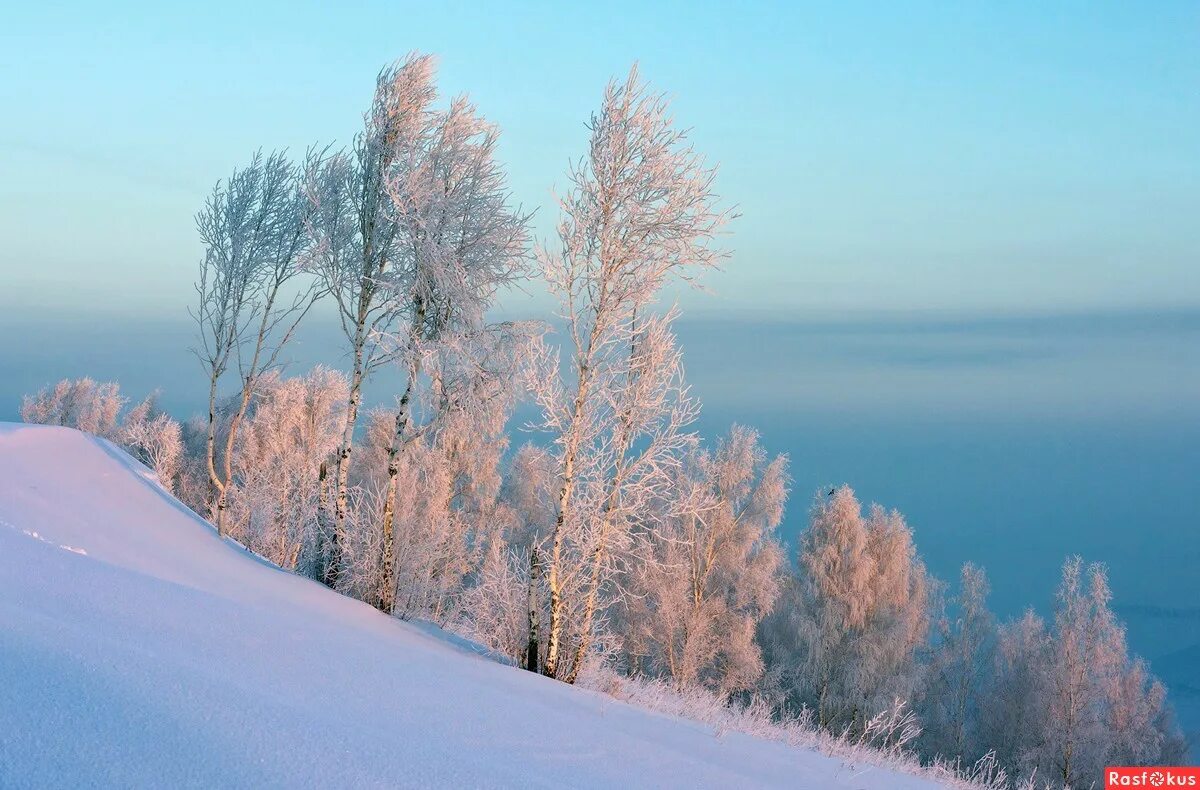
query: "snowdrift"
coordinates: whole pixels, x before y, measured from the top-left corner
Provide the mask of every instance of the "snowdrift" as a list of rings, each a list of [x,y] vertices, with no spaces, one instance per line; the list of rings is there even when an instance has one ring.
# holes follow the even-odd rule
[[[394,619],[268,564],[216,536],[211,527],[163,490],[144,467],[108,443],[69,429],[0,423],[0,787],[397,787],[676,787],[925,788],[928,781],[736,734],[718,737],[699,724],[664,717],[491,661],[452,639]]]

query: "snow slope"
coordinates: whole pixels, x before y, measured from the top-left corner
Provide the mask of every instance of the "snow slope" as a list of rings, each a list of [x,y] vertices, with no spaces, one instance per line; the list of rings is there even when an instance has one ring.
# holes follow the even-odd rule
[[[158,486],[149,472],[117,448],[73,430],[0,423],[0,787],[120,786],[225,787],[339,786],[508,787],[659,787],[926,788],[928,781],[736,734],[717,737],[701,725],[646,712],[602,696],[496,663],[430,630],[400,622],[261,561],[226,541]]]

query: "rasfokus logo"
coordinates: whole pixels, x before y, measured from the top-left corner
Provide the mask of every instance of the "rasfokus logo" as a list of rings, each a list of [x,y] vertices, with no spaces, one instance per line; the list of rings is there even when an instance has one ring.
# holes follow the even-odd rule
[[[1105,767],[1105,790],[1116,788],[1200,788],[1200,767],[1180,767],[1153,766],[1149,767]]]

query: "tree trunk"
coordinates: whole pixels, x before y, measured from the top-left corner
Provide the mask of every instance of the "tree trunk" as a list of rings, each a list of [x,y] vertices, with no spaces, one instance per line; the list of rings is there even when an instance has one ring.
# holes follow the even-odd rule
[[[592,631],[603,567],[606,556],[608,538],[614,512],[618,502],[623,484],[630,441],[630,408],[626,407],[621,419],[621,429],[616,442],[616,466],[606,492],[598,541],[591,558],[591,570],[579,642],[576,649],[573,663],[565,679],[567,683],[573,684],[577,678],[592,640]],[[632,379],[634,375],[633,363],[637,345],[635,339],[629,350],[629,372]],[[636,308],[632,318],[636,331]]]
[[[537,591],[537,587],[540,571],[540,564],[536,544],[531,548],[530,559],[530,579],[528,593],[528,641],[527,645],[525,669],[535,673],[539,671],[539,619],[540,609]]]
[[[623,469],[618,471],[610,484],[597,544],[591,556],[591,570],[583,620],[580,630],[580,638],[571,668],[565,679],[570,684],[574,683],[582,667],[583,661],[590,646],[603,566],[606,556],[608,537],[612,524],[612,518],[623,477]],[[623,460],[627,444],[623,442],[619,453]]]
[[[227,534],[226,513],[228,506],[228,489],[232,482],[233,470],[233,457],[236,438],[253,392],[253,380],[250,376],[243,381],[242,394],[237,411],[231,416],[228,432],[225,440],[222,461],[222,478],[217,506],[218,510],[218,531],[221,536]]]
[[[312,577],[319,581],[323,581],[326,577],[327,567],[325,538],[329,528],[328,518],[329,508],[328,462],[323,460],[319,464],[318,475],[317,527],[311,550],[311,569]]]
[[[543,674],[552,677],[556,677],[563,624],[563,616],[562,585],[560,577],[560,571],[562,560],[562,548],[567,511],[574,486],[574,450],[571,450],[564,466],[564,477],[559,496],[559,503],[551,551],[551,561],[548,580],[550,589],[550,619],[546,660],[543,666]]]
[[[216,446],[216,400],[217,376],[215,372],[210,378],[210,385],[207,436],[206,437],[206,462],[212,496],[211,513],[218,531],[218,535],[223,537],[225,533],[225,521],[224,516],[226,507],[225,492],[225,486],[217,473],[215,456]]]
[[[585,363],[581,368],[580,382],[574,405],[570,439],[564,450],[563,474],[560,488],[548,579],[550,590],[550,619],[546,660],[543,669],[543,674],[557,678],[563,624],[562,584],[560,574],[564,533],[575,482],[575,464],[579,441],[579,428],[587,395],[587,388],[589,381],[588,368]]]
[[[403,447],[411,412],[411,401],[417,379],[420,375],[422,367],[419,355],[410,366],[408,383],[399,403],[392,439],[388,454],[387,480],[382,517],[382,527],[384,539],[383,556],[383,580],[379,606],[381,610],[391,614],[394,610],[395,588],[394,531],[394,515],[400,452]],[[418,299],[416,312],[410,333],[410,338],[414,346],[425,317],[424,303]],[[410,352],[417,353],[415,347]]]
[[[225,534],[225,511],[227,507],[227,491],[232,482],[233,472],[233,454],[241,423],[244,419],[259,378],[259,365],[266,340],[278,285],[268,298],[264,307],[248,372],[243,375],[241,396],[238,408],[231,418],[224,449],[221,492],[218,502],[218,534]]]
[[[593,551],[591,573],[585,607],[583,622],[580,628],[580,636],[571,667],[564,680],[569,684],[574,684],[582,667],[583,661],[590,646],[602,566],[604,558],[605,546],[603,542]]]
[[[623,428],[617,442],[617,466],[609,482],[602,513],[602,520],[597,544],[591,557],[591,569],[583,621],[573,663],[566,678],[566,683],[573,684],[578,676],[592,639],[592,631],[603,567],[606,556],[608,539],[614,512],[618,504],[626,470],[625,464],[630,441],[629,424],[629,414],[628,409],[623,418]]]
[[[363,358],[365,339],[361,337],[362,331],[360,327],[356,337],[351,381],[345,421],[341,443],[336,457],[335,470],[334,523],[329,539],[329,550],[323,580],[326,585],[332,588],[336,587],[340,571],[340,538],[344,534],[348,507],[348,476],[358,411],[361,402],[364,373]]]
[[[382,517],[382,530],[384,543],[382,553],[382,571],[383,575],[378,606],[380,610],[389,613],[394,612],[395,593],[394,516],[400,451],[407,426],[412,385],[411,379],[402,397],[395,421],[395,427],[388,454],[387,478]]]

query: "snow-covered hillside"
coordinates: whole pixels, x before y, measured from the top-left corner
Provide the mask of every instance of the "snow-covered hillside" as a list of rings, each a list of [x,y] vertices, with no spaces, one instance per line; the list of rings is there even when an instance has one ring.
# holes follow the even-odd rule
[[[280,570],[217,538],[213,530],[158,486],[147,471],[118,448],[70,429],[0,424],[0,787],[119,786],[369,787],[386,786],[488,787],[591,786],[861,788],[919,788],[933,786],[924,780],[736,734],[717,737],[701,725],[648,713],[606,697],[499,664],[432,630],[404,623]]]

